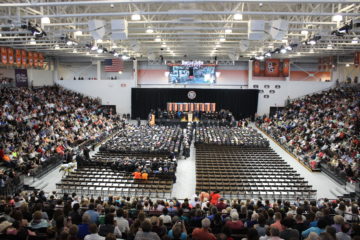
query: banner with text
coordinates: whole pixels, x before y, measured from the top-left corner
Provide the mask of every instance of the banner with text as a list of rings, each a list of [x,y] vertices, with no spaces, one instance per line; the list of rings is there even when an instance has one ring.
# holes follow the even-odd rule
[[[19,87],[28,87],[28,80],[27,69],[15,69],[15,78],[16,86]]]

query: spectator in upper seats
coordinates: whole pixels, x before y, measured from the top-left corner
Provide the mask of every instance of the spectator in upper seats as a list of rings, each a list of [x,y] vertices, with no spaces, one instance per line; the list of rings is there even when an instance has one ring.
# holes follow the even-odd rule
[[[323,219],[319,219],[318,224],[317,222],[317,227],[311,227],[306,230],[302,232],[302,237],[306,238],[309,234],[309,233],[314,232],[318,234],[323,233],[321,232],[325,232],[326,225],[326,221]]]
[[[244,225],[242,221],[240,220],[239,219],[239,215],[236,210],[232,210],[230,214],[230,216],[231,220],[227,221],[225,224],[233,233],[237,233],[244,229]]]
[[[202,227],[200,228],[195,228],[192,233],[192,238],[195,240],[216,240],[216,239],[215,235],[209,232],[209,230],[211,223],[209,219],[208,218],[204,218],[202,221]]]
[[[284,229],[283,225],[281,224],[282,216],[280,212],[276,212],[275,215],[275,222],[269,226],[272,228],[276,228],[280,231],[283,231]]]
[[[93,209],[95,209],[95,208],[94,204],[89,204],[89,208],[86,212],[85,210],[85,214],[89,215],[90,219],[90,223],[98,223],[99,221],[99,213]]]

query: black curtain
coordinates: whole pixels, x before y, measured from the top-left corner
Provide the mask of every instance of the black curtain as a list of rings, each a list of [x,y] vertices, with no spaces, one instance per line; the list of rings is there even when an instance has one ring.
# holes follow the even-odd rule
[[[151,109],[155,110],[159,109],[166,109],[168,102],[182,102],[215,103],[217,111],[221,109],[227,109],[232,112],[236,119],[239,119],[249,117],[253,117],[257,111],[258,99],[258,89],[192,89],[188,88],[184,89],[164,88],[132,88],[132,96],[131,115],[133,120],[139,117],[142,119],[146,119]],[[195,91],[196,95],[196,99],[190,100],[187,95],[189,91]]]

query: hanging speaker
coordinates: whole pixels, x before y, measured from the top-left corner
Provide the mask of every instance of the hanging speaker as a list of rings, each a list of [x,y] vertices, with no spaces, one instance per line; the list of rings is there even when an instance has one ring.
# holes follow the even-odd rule
[[[102,39],[105,34],[105,21],[101,20],[90,20],[89,19],[88,24],[89,31],[93,38],[96,40]]]

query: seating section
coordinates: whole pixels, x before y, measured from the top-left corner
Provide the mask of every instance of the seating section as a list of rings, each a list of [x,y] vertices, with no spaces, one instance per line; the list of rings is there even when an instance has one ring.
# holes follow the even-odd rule
[[[269,147],[257,148],[251,148],[235,146],[221,146],[202,144],[197,144],[196,149],[196,192],[208,191],[221,191],[222,195],[226,197],[234,197],[242,199],[251,197],[255,198],[259,197],[270,198],[295,199],[298,197],[312,199],[316,198],[316,191],[294,170]]]
[[[58,189],[65,193],[65,192],[69,193],[75,192],[80,195],[108,196],[109,195],[136,196],[146,196],[164,198],[169,198],[171,194],[173,180],[159,179],[157,176],[150,174],[148,180],[134,180],[132,175],[130,173],[120,172],[109,167],[104,167],[92,166],[90,167],[83,167],[79,168],[61,180],[61,182],[56,185]]]

